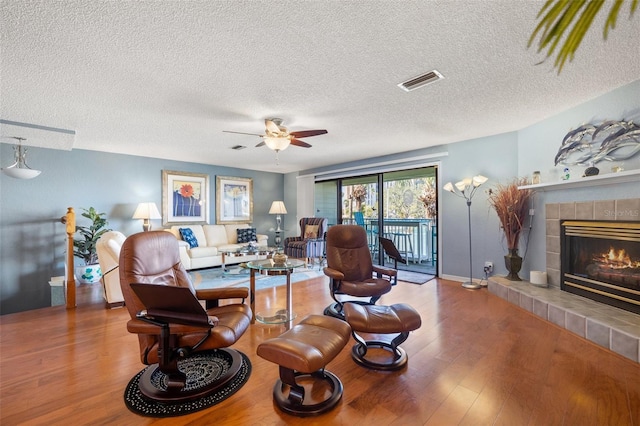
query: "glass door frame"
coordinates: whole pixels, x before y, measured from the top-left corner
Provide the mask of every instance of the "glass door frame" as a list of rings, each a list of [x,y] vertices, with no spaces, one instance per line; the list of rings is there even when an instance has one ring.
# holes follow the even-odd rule
[[[438,256],[440,245],[439,236],[437,231],[439,227],[439,198],[440,192],[438,188],[440,163],[422,165],[372,173],[364,173],[360,175],[347,176],[323,181],[319,179],[315,184],[331,182],[335,182],[336,208],[335,224],[350,223],[345,221],[343,204],[345,183],[372,180],[377,188],[377,207],[373,207],[378,213],[376,222],[370,222],[373,229],[385,229],[386,207],[385,182],[391,182],[388,177],[395,174],[399,176],[406,175],[408,179],[414,179],[410,176],[413,172],[417,174],[415,179],[432,178],[433,185],[432,190],[435,197],[434,204],[435,218],[430,219],[429,226],[429,231],[426,235],[431,236],[427,242],[424,238],[415,240],[422,244],[418,254],[418,264],[422,262],[422,253],[430,257],[431,264],[434,268],[436,276],[439,272]],[[374,247],[370,245],[375,260],[379,264],[383,264],[381,256],[375,256],[382,249],[376,237]],[[433,169],[433,173],[425,173],[426,176],[420,177],[419,170]],[[421,232],[420,223],[417,231]],[[413,222],[421,218],[413,218]],[[418,198],[424,194],[417,194]],[[416,258],[412,252],[412,259]]]

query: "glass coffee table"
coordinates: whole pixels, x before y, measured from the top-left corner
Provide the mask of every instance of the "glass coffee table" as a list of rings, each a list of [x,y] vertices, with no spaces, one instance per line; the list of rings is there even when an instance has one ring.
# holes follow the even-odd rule
[[[270,259],[250,261],[246,263],[246,267],[250,269],[250,304],[252,312],[252,318],[251,323],[255,323],[256,318],[260,322],[267,324],[275,324],[284,323],[287,330],[291,328],[292,322],[295,317],[292,306],[291,274],[295,268],[303,267],[306,262],[296,259],[289,259],[283,263],[277,263]],[[269,311],[256,313],[255,308],[255,279],[256,273],[261,273],[267,275],[286,275],[286,306],[284,309],[280,308]]]
[[[222,271],[227,271],[226,264],[229,258],[236,257],[255,256],[256,260],[259,256],[263,256],[270,257],[277,250],[275,247],[263,246],[254,247],[250,246],[246,246],[231,250],[225,250],[221,251],[222,257],[222,263],[221,265]]]

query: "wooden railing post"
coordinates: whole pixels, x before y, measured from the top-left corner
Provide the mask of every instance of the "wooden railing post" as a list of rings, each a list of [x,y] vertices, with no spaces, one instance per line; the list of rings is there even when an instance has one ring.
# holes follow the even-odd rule
[[[73,207],[69,207],[65,217],[67,240],[67,249],[66,268],[67,272],[66,283],[66,309],[74,309],[76,306],[76,290],[74,264],[73,238],[76,231],[75,220],[75,213]]]

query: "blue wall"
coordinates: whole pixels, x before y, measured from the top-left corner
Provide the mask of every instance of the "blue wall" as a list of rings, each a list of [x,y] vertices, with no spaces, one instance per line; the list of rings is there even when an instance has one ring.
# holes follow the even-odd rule
[[[518,132],[518,170],[520,176],[530,176],[533,170],[541,170],[542,183],[557,181],[563,166],[554,166],[554,159],[563,138],[569,131],[585,123],[600,123],[607,120],[632,120],[636,123],[640,123],[640,80],[639,80],[524,129]],[[639,181],[610,185],[564,189],[549,191],[537,191],[534,200],[535,215],[533,221],[533,230],[529,246],[523,277],[528,277],[529,270],[546,270],[546,249],[544,205],[550,203],[596,200],[627,199],[640,197],[640,178]],[[626,170],[640,169],[640,153],[630,159],[618,162],[603,161],[595,165],[600,169],[600,174],[610,173],[612,165],[620,165]],[[571,179],[580,179],[585,167],[570,167]]]
[[[442,263],[441,276],[469,278],[469,247],[467,207],[465,201],[441,189],[446,182],[457,182],[463,178],[481,174],[489,178],[476,194],[472,203],[472,218],[473,278],[482,278],[484,261],[494,261],[496,275],[507,274],[503,259],[507,251],[497,217],[487,201],[486,190],[498,183],[505,184],[517,177],[530,177],[533,171],[541,170],[543,181],[557,181],[564,166],[554,166],[554,159],[563,138],[569,131],[585,123],[597,123],[607,120],[633,120],[640,124],[640,80],[625,86],[516,132],[492,136],[360,161],[340,164],[301,172],[301,174],[311,174],[354,167],[363,167],[362,174],[367,172],[366,164],[405,160],[407,168],[416,163],[414,159],[421,156],[443,152],[443,156],[434,159],[441,166],[440,196],[441,228],[439,232],[442,243],[441,259]],[[533,206],[535,214],[531,219],[531,232],[528,248],[521,246],[520,255],[526,254],[520,276],[527,279],[531,270],[544,270],[546,266],[544,204],[563,201],[577,201],[640,197],[640,181],[620,184],[599,186],[591,188],[578,188],[536,193]],[[633,158],[621,163],[626,170],[640,169],[640,153]],[[585,167],[571,167],[572,179],[579,179]],[[609,172],[613,163],[603,162],[598,165],[603,173]],[[417,163],[424,164],[431,160],[422,160]]]
[[[141,231],[141,221],[131,219],[138,202],[153,201],[162,210],[162,170],[169,170],[210,174],[210,223],[215,223],[215,179],[216,175],[253,178],[254,192],[254,225],[260,233],[266,233],[274,241],[268,230],[273,227],[274,218],[267,213],[274,199],[283,199],[284,175],[232,168],[82,150],[63,151],[29,147],[28,161],[31,167],[42,170],[42,174],[31,180],[17,180],[0,173],[0,312],[4,314],[50,306],[50,288],[48,282],[51,277],[64,275],[65,243],[65,226],[58,220],[66,213],[67,207],[75,207],[78,225],[88,220],[80,216],[81,208],[95,207],[99,212],[106,212],[110,229],[118,230],[127,235]],[[5,166],[11,163],[13,158],[12,144],[0,144],[0,165]],[[154,229],[162,228],[161,220],[151,221]]]
[[[507,250],[503,243],[498,219],[487,200],[486,190],[499,182],[505,182],[517,175],[517,133],[508,133],[499,135],[461,142],[449,145],[449,155],[443,159],[441,188],[447,182],[457,182],[466,177],[472,177],[479,174],[490,179],[479,188],[472,200],[471,211],[472,243],[472,278],[482,278],[484,261],[493,261],[496,273],[506,273],[502,259]],[[442,250],[440,254],[442,261],[441,274],[467,278],[470,274],[469,267],[469,243],[468,210],[465,200],[443,190],[440,196]]]
[[[140,221],[130,219],[138,202],[153,201],[161,206],[161,170],[207,173],[211,176],[211,200],[215,200],[215,175],[254,177],[254,225],[264,234],[274,226],[274,218],[267,213],[273,199],[284,200],[289,213],[285,217],[285,229],[296,230],[296,174],[281,175],[239,169],[78,150],[72,152],[32,148],[29,153],[29,165],[44,172],[34,180],[21,181],[0,175],[0,307],[2,314],[49,306],[49,277],[63,274],[65,227],[58,222],[68,206],[79,208],[92,206],[107,213],[111,227],[128,235],[140,230]],[[518,176],[530,176],[534,170],[541,170],[543,181],[559,179],[558,169],[552,163],[564,134],[584,123],[608,120],[633,119],[640,123],[640,80],[519,131],[350,163],[300,172],[305,174],[390,161],[405,160],[407,165],[439,162],[441,173],[440,187],[449,181],[455,181],[481,173],[490,179],[474,197],[472,205],[473,278],[481,278],[485,260],[494,261],[496,274],[504,275],[506,271],[502,259],[506,251],[495,213],[490,209],[485,191],[498,182],[505,183]],[[530,270],[544,270],[546,266],[544,204],[552,202],[595,200],[640,197],[640,182],[536,193],[530,241],[521,276],[527,278]],[[442,275],[465,278],[469,276],[467,210],[465,201],[447,193],[441,193],[441,205]],[[10,164],[13,156],[10,144],[0,144],[0,165]],[[625,170],[640,169],[640,155],[622,163]],[[445,153],[431,160],[415,160],[418,156]],[[572,177],[578,179],[582,168],[572,168]],[[600,163],[602,173],[609,171],[611,163]],[[211,210],[211,223],[215,222],[215,212]]]

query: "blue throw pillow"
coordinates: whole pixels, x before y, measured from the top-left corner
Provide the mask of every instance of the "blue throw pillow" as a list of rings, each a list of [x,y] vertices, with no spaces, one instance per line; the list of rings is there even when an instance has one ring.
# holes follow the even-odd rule
[[[198,242],[191,228],[179,228],[179,231],[181,235],[183,240],[187,242],[190,246],[190,248],[194,248],[198,247]]]
[[[238,243],[248,243],[253,241],[257,241],[256,232],[256,228],[240,228],[238,229],[237,230],[237,239]]]

